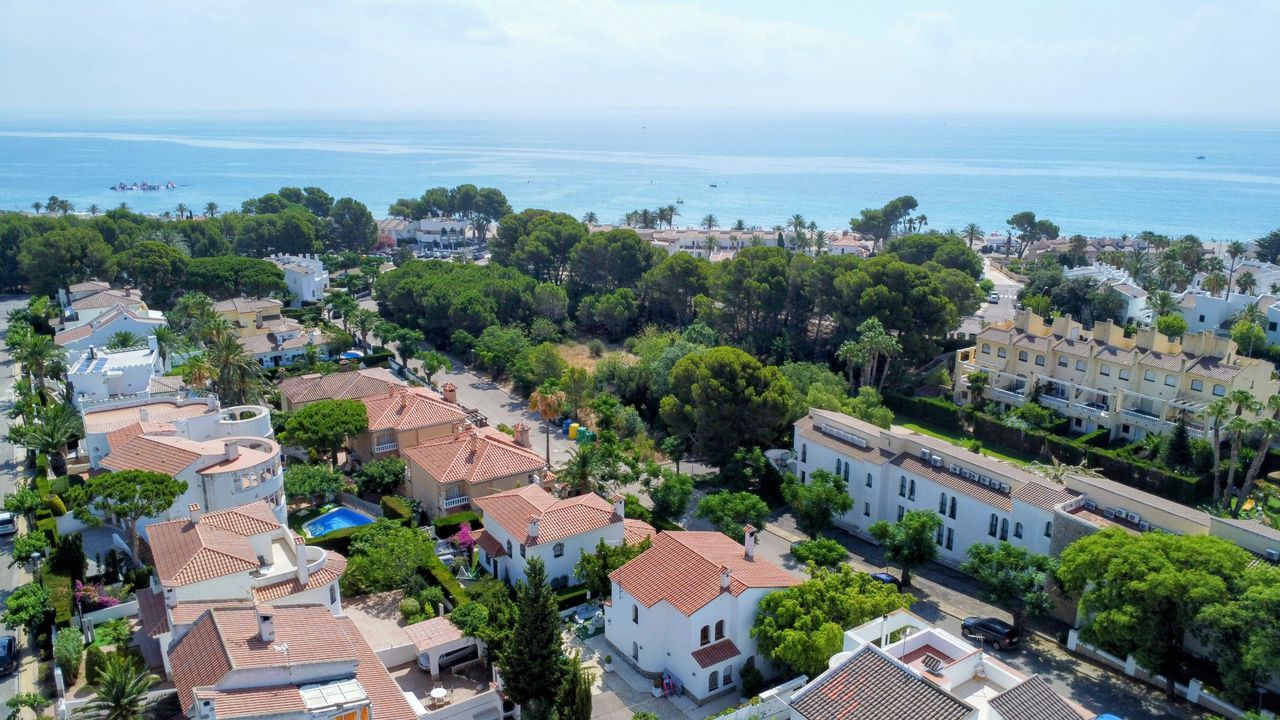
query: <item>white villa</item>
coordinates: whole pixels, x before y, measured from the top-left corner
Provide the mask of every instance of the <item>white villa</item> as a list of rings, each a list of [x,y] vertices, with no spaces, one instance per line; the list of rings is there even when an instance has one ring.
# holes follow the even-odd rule
[[[91,347],[82,354],[71,359],[68,364],[67,379],[72,403],[80,409],[100,403],[126,397],[145,395],[151,390],[153,379],[164,374],[163,363],[153,334],[147,340],[147,346],[113,351]]]
[[[164,315],[157,311],[140,311],[124,305],[118,305],[87,322],[59,331],[54,338],[55,344],[67,349],[71,353],[80,353],[88,350],[92,347],[102,348],[108,345],[113,335],[120,332],[128,332],[145,339],[154,336],[156,329],[167,325]]]
[[[102,468],[103,458],[135,437],[141,435],[171,436],[199,442],[236,437],[271,438],[273,433],[269,408],[262,406],[250,405],[221,408],[215,396],[206,395],[197,397],[150,397],[130,398],[86,407],[82,414],[85,433],[83,444],[87,451],[90,467],[95,470]]]
[[[293,255],[275,254],[266,259],[283,269],[286,286],[297,298],[299,304],[323,301],[329,285],[330,275],[316,255]]]

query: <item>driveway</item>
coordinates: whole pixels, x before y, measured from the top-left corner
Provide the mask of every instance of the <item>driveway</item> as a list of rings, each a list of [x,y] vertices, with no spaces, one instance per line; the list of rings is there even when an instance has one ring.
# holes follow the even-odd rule
[[[1014,304],[1023,285],[1015,279],[1001,272],[985,255],[983,259],[983,277],[992,281],[995,286],[994,291],[999,294],[999,303],[989,303],[984,296],[982,305],[974,315],[963,318],[958,331],[967,334],[975,334],[980,331],[984,323],[988,324],[1002,320],[1013,318],[1015,311]]]

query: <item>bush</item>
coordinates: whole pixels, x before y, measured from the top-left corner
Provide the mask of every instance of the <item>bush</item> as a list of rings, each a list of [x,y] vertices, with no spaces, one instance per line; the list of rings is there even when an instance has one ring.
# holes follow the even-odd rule
[[[765,689],[765,682],[762,674],[759,669],[753,665],[744,667],[740,672],[741,690],[744,697],[753,697],[757,695]]]
[[[84,580],[87,560],[83,547],[82,537],[80,533],[73,533],[66,536],[61,537],[53,547],[50,557],[50,566],[55,573],[68,576],[74,580]]]
[[[362,493],[383,495],[393,493],[400,489],[406,479],[406,463],[398,457],[388,457],[364,464],[356,474],[355,478],[357,486]]]
[[[84,643],[82,635],[77,629],[66,628],[59,632],[53,642],[53,650],[54,658],[68,684],[74,683],[80,673],[81,660],[84,650]]]
[[[394,520],[411,520],[415,514],[411,504],[407,498],[389,495],[384,497],[379,501],[385,517]]]
[[[64,475],[54,478],[49,484],[51,493],[61,496],[66,494],[71,486],[69,476]]]
[[[811,562],[820,567],[833,567],[842,563],[848,555],[846,550],[838,541],[828,538],[819,539],[800,543],[792,547],[792,553],[796,560],[806,564]]]
[[[605,347],[601,340],[594,338],[587,343],[588,351],[592,357],[597,358],[602,357]]]
[[[366,368],[373,367],[386,367],[394,356],[393,353],[386,351],[379,351],[377,352],[371,352],[366,354],[360,358],[361,365]]]
[[[906,397],[898,395],[886,395],[883,403],[897,414],[908,419],[915,419],[948,431],[960,431],[962,427],[960,419],[960,408],[946,399],[937,397]]]
[[[481,517],[473,511],[467,510],[436,518],[433,522],[434,529],[437,537],[442,539],[452,537],[464,522],[469,523],[472,531],[477,531],[483,527]]]
[[[72,617],[73,595],[73,581],[71,577],[54,573],[47,563],[44,575],[44,583],[49,595],[49,604],[54,612],[54,623],[60,627],[64,627],[70,624]]]
[[[559,609],[564,610],[580,605],[586,602],[589,589],[586,585],[580,585],[563,590],[557,593]]]
[[[84,666],[84,673],[85,679],[92,684],[105,663],[106,654],[99,645],[90,645],[85,653]]]
[[[431,576],[446,594],[452,607],[457,607],[468,600],[468,595],[462,586],[438,557],[430,556],[425,564]]]
[[[442,605],[446,600],[446,596],[444,590],[440,587],[432,585],[424,588],[418,593],[417,597],[423,609],[434,611],[437,606]]]
[[[401,616],[407,620],[422,613],[422,605],[418,600],[411,597],[406,597],[399,602],[399,609]]]
[[[356,526],[333,531],[322,536],[307,539],[306,544],[319,547],[336,552],[345,556],[349,556],[352,537],[356,532],[367,526]]]

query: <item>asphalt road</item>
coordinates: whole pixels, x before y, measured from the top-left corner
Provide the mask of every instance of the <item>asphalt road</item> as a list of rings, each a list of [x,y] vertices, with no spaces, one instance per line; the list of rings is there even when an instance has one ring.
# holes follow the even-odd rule
[[[1013,317],[1015,313],[1014,304],[1023,285],[1001,272],[991,264],[988,258],[983,257],[983,277],[992,281],[995,286],[995,292],[999,294],[999,303],[990,303],[984,297],[982,305],[975,314],[962,320],[959,331],[969,334],[975,334],[980,331],[984,323],[988,324]]]
[[[6,437],[11,423],[9,412],[14,402],[14,375],[17,367],[7,352],[0,345],[0,437]],[[21,582],[20,568],[10,565],[12,558],[12,536],[0,540],[0,601],[7,597]],[[0,496],[5,496],[14,491],[19,475],[19,470],[15,460],[15,447],[7,442],[1,442],[0,447]],[[7,315],[9,311],[25,305],[27,297],[0,296],[0,339],[7,330]],[[18,680],[20,673],[16,672],[0,681],[0,706],[18,692]],[[26,655],[26,648],[20,643],[20,656]]]

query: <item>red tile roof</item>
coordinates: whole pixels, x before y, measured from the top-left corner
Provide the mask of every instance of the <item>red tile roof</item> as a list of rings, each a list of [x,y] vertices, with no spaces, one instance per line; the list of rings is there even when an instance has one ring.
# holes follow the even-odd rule
[[[114,449],[102,459],[101,464],[105,469],[118,471],[132,469],[153,471],[168,475],[176,475],[184,470],[202,456],[196,452],[180,443],[167,442],[175,438],[169,438],[138,435]]]
[[[347,564],[346,558],[330,549],[322,567],[309,575],[308,582],[305,587],[297,580],[296,575],[284,581],[262,586],[255,588],[253,592],[255,600],[259,602],[270,602],[284,598],[309,590],[323,587],[339,580],[345,571]]]
[[[505,549],[490,533],[480,530],[473,533],[477,547],[485,551],[488,556],[496,558],[507,556]]]
[[[691,654],[693,658],[703,669],[736,657],[740,655],[740,651],[732,641],[727,638],[698,649]]]
[[[144,633],[152,638],[169,631],[170,627],[163,595],[159,592],[147,589],[136,592],[136,598],[138,602],[139,615],[141,620]]]
[[[749,588],[785,588],[800,584],[800,580],[769,561],[759,557],[747,561],[743,546],[720,532],[679,531],[658,533],[654,538],[652,547],[609,575],[620,587],[642,605],[649,607],[664,599],[683,614],[690,615],[716,598],[721,592],[721,567],[730,571],[729,592],[736,597]]]
[[[379,720],[418,720],[418,716],[405,699],[400,687],[390,675],[350,618],[340,618],[336,621],[346,635],[357,656],[358,664],[356,671],[356,677],[364,689],[374,708],[373,716]]]
[[[230,658],[221,641],[218,629],[209,610],[170,651],[170,659],[172,670],[172,679],[176,687],[182,709],[189,714],[194,706],[194,689],[201,687],[210,687],[219,682],[232,668]]]
[[[655,528],[648,523],[641,520],[630,518],[624,519],[624,541],[628,544],[636,544],[656,534]]]
[[[291,377],[287,378],[279,383],[280,392],[294,407],[315,401],[327,399],[359,399],[388,393],[393,387],[405,386],[404,382],[399,380],[383,368],[372,368],[358,371],[325,375],[313,374]]]
[[[881,653],[873,646],[867,645],[802,688],[790,701],[791,708],[804,720],[892,720],[963,720],[975,712],[974,708]]]
[[[404,627],[403,629],[410,642],[414,645],[418,653],[425,652],[442,645],[460,640],[464,637],[462,631],[446,616],[433,618]]]
[[[419,467],[438,483],[465,481],[472,484],[523,473],[532,473],[546,467],[546,461],[534,451],[517,445],[506,435],[494,430],[472,428],[464,432],[447,437],[431,440],[419,446],[402,451],[402,455],[410,463]]]
[[[116,305],[141,306],[143,302],[139,291],[131,288],[117,289],[104,290],[94,293],[71,303],[71,308],[78,311],[87,309],[108,308]]]
[[[1039,483],[1027,483],[1013,491],[1012,498],[1046,510],[1053,510],[1055,506],[1078,497],[1080,493]]]
[[[246,537],[278,530],[281,526],[264,500],[244,506],[206,514],[196,523],[183,519],[153,524],[147,527],[147,539],[154,557],[157,576],[164,585],[178,586],[195,583],[231,574],[253,570],[259,567],[257,555]]]
[[[293,713],[306,713],[307,707],[298,687],[290,685],[222,691],[205,689],[194,691],[195,698],[202,701],[212,701],[216,718],[261,717],[265,715],[273,715]]]
[[[1035,675],[988,700],[989,706],[996,710],[1002,720],[1081,720],[1086,717],[1091,718],[1093,714],[1082,714],[1049,686],[1042,676]]]
[[[456,404],[449,403],[428,388],[407,388],[396,386],[384,395],[360,398],[366,409],[369,431],[374,432],[388,430],[409,430],[465,422],[469,414]]]
[[[614,515],[612,505],[598,495],[592,493],[559,500],[538,485],[527,485],[519,488],[473,499],[473,504],[482,510],[488,522],[492,522],[502,527],[512,537],[523,538],[526,545],[542,544],[596,530],[621,519]],[[527,537],[528,525],[533,516],[539,519],[539,534],[536,539]]]

